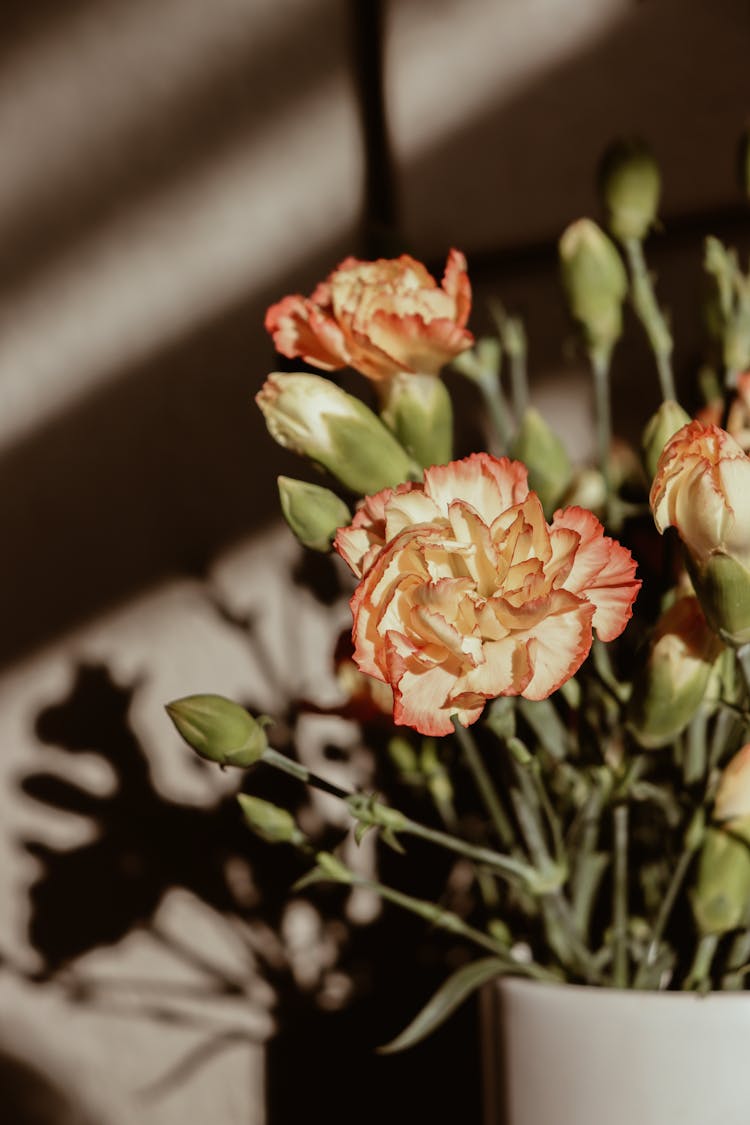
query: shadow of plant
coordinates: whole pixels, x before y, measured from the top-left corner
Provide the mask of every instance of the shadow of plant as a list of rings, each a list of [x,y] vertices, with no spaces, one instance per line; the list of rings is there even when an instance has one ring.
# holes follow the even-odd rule
[[[67,982],[72,999],[107,1008],[107,996],[76,979],[76,961],[97,947],[115,944],[139,928],[170,944],[155,924],[155,914],[168,891],[176,886],[192,893],[230,925],[259,926],[270,940],[252,944],[255,965],[274,990],[277,1033],[267,1045],[266,1093],[269,1125],[286,1125],[304,1112],[307,1119],[349,1123],[353,1112],[361,1123],[421,1118],[479,1120],[479,1065],[475,1046],[475,1010],[470,1006],[434,1037],[404,1056],[380,1057],[373,1051],[405,1025],[463,953],[446,935],[426,932],[422,922],[386,910],[367,926],[343,923],[345,899],[342,887],[316,887],[293,896],[317,911],[323,926],[335,920],[337,953],[335,972],[350,982],[345,996],[333,1005],[324,1001],[325,975],[301,983],[283,939],[283,924],[294,884],[308,865],[292,849],[268,847],[245,829],[233,792],[198,808],[169,798],[156,788],[147,752],[133,730],[129,715],[139,685],[120,686],[104,665],[79,665],[69,696],[43,710],[36,721],[39,739],[59,752],[61,772],[69,755],[95,752],[109,764],[116,781],[106,795],[96,794],[52,772],[35,772],[21,779],[22,791],[55,812],[89,818],[97,827],[96,837],[66,850],[30,838],[23,843],[41,866],[30,892],[29,940],[44,962],[38,979]],[[418,893],[440,896],[446,879],[446,864],[411,847],[406,857],[383,853],[379,860],[382,878]],[[247,777],[252,792],[297,811],[308,802],[305,788],[286,776],[260,768]],[[154,1097],[247,1033],[224,1027],[149,1090]],[[277,748],[293,754],[297,719],[316,706],[292,700],[274,730]],[[335,580],[329,568],[301,568],[294,579],[314,588],[327,604],[335,594]],[[143,1017],[173,1024],[185,1017],[153,995],[143,1001]],[[212,975],[212,965],[186,940],[172,952]],[[214,995],[235,993],[239,1003],[247,1002],[243,984],[213,976]],[[253,640],[252,626],[216,602],[221,619]],[[246,864],[253,888],[252,902],[229,873]],[[323,825],[318,842],[324,848],[336,847],[342,829]],[[461,1082],[436,1083],[433,1076],[450,1066],[461,1070]],[[381,747],[386,736],[382,727],[371,730],[370,744]],[[187,756],[186,767],[204,772],[213,767]],[[347,754],[339,747],[331,746],[331,759]]]

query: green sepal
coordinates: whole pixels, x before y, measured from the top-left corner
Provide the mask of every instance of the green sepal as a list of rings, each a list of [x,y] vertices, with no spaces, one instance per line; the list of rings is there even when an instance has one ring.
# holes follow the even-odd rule
[[[390,1054],[402,1051],[415,1045],[431,1034],[475,991],[491,980],[513,971],[506,961],[499,958],[492,957],[480,959],[462,967],[446,980],[415,1018],[394,1040],[376,1049],[381,1054]]]

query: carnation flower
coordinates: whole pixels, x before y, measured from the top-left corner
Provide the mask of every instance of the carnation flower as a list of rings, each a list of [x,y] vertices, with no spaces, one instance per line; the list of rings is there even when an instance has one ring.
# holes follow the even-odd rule
[[[649,499],[659,532],[670,526],[675,527],[685,548],[691,577],[709,623],[727,643],[739,646],[750,641],[750,459],[728,433],[717,426],[694,421],[681,428],[667,444],[659,460]]]
[[[680,429],[667,444],[660,458],[650,497],[655,523],[661,533],[669,526],[674,526],[693,560],[702,566],[716,553],[731,555],[746,566],[750,565],[750,460],[731,436],[717,426],[693,421]]]
[[[471,292],[464,255],[451,249],[440,287],[421,263],[407,255],[391,260],[363,261],[347,257],[308,298],[292,294],[268,309],[265,324],[278,351],[289,358],[301,357],[306,362],[328,371],[349,365],[373,380],[386,380],[400,372],[436,374],[442,366],[473,344],[473,335],[465,328],[471,307]]]
[[[551,526],[546,523],[539,498],[528,488],[526,467],[519,462],[477,453],[465,459],[425,470],[423,483],[408,483],[367,498],[349,527],[340,529],[333,544],[361,581],[352,599],[354,659],[362,671],[390,685],[394,693],[394,720],[429,736],[450,733],[454,714],[465,727],[477,720],[487,700],[502,695],[521,695],[534,701],[546,698],[576,672],[590,650],[593,626],[602,640],[611,641],[624,630],[639,586],[630,552],[608,537],[592,512],[574,506],[555,513]]]

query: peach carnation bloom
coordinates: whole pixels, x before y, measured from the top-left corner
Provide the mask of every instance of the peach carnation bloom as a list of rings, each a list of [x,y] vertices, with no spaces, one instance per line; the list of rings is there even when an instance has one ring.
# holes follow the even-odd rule
[[[393,687],[395,721],[430,736],[451,733],[453,715],[466,727],[478,719],[487,700],[500,695],[522,695],[535,701],[546,698],[576,672],[590,650],[593,626],[602,640],[611,641],[623,631],[639,586],[630,552],[603,534],[603,527],[591,512],[574,506],[557,512],[548,527],[538,497],[528,489],[526,467],[519,462],[482,453],[425,471],[423,483],[407,483],[367,498],[349,526],[338,531],[334,546],[361,581],[352,599],[354,659],[361,670]]]
[[[373,380],[386,380],[400,372],[436,374],[443,365],[473,344],[473,335],[465,328],[471,307],[471,292],[464,255],[453,248],[449,253],[440,287],[421,263],[407,255],[391,260],[363,261],[347,257],[307,299],[295,293],[269,308],[264,321],[278,351],[289,358],[300,357],[306,362],[328,371],[349,365]]]
[[[702,568],[715,555],[728,555],[750,569],[750,459],[727,432],[715,425],[704,425],[697,420],[682,427],[668,442],[660,457],[650,495],[650,502],[657,529],[662,533],[668,526],[674,526],[694,562]]]

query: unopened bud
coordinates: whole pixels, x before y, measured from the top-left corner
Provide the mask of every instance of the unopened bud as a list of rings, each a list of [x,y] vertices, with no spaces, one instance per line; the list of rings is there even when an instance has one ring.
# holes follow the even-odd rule
[[[539,496],[546,515],[550,517],[571,481],[572,473],[571,462],[564,444],[536,409],[528,408],[525,412],[519,429],[511,445],[511,456],[525,463],[528,469],[529,487]]]
[[[714,819],[734,834],[741,836],[750,843],[750,744],[745,744],[732,758],[723,771],[717,788],[713,813]]]
[[[691,579],[708,621],[725,643],[738,648],[750,642],[750,572],[741,562],[729,555],[718,553],[711,556],[702,564],[693,559],[686,550],[685,555]]]
[[[656,626],[646,661],[637,674],[628,706],[628,725],[642,746],[649,748],[658,748],[672,742],[689,724],[703,702],[713,666],[721,654],[722,645],[706,621],[697,598],[690,596],[680,598],[662,615]]]
[[[255,719],[241,706],[219,695],[200,694],[183,698],[166,705],[167,712],[182,738],[203,758],[221,765],[248,768],[263,757],[268,745],[264,727],[270,721],[263,717]]]
[[[422,468],[450,462],[453,450],[453,414],[450,396],[442,380],[435,375],[400,372],[382,384],[383,402],[381,416],[401,445]]]
[[[307,841],[305,836],[297,826],[293,817],[288,811],[260,798],[240,793],[237,798],[241,807],[244,818],[249,828],[262,839],[269,844],[288,843],[297,846],[304,845]]]
[[[657,219],[661,184],[659,167],[649,148],[640,140],[619,141],[609,148],[602,159],[599,170],[599,188],[608,216],[608,227],[619,240],[624,242],[630,239],[643,240]]]
[[[622,307],[628,288],[627,273],[616,247],[604,232],[590,219],[582,219],[569,226],[563,234],[559,244],[562,278],[572,316],[581,324],[589,350],[609,352],[622,332]]]
[[[365,404],[323,377],[305,373],[272,373],[256,397],[256,401],[264,415],[269,432],[278,443],[320,464],[349,489],[363,496],[404,482],[413,468],[410,458],[394,436]]]
[[[690,417],[675,400],[665,400],[649,420],[644,429],[642,436],[642,449],[644,465],[649,482],[654,478],[660,456],[665,446],[672,436],[686,424],[690,422]]]
[[[692,908],[697,925],[702,934],[722,934],[747,925],[750,908],[750,849],[745,842],[720,829],[708,828],[705,834],[699,860],[696,882],[691,897]]]
[[[282,512],[293,533],[305,547],[327,553],[338,528],[351,524],[351,514],[349,508],[337,495],[327,488],[311,483],[280,475],[277,481]]]

